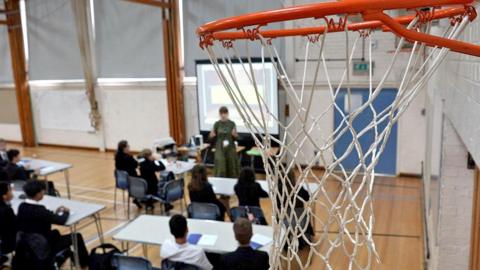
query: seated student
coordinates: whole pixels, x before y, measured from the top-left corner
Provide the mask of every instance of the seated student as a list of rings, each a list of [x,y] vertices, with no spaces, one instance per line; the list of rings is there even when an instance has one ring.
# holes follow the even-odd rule
[[[209,262],[205,253],[200,247],[189,244],[187,240],[188,232],[187,219],[183,216],[178,214],[171,217],[169,224],[171,234],[174,236],[175,240],[167,239],[161,247],[160,255],[163,259],[167,259],[174,262],[181,262],[186,264],[193,265],[203,270],[209,270],[213,268],[210,262]]]
[[[61,225],[66,223],[70,214],[70,212],[68,208],[61,206],[54,213],[38,202],[43,199],[45,186],[42,182],[35,180],[29,180],[24,187],[24,191],[27,197],[26,202],[21,203],[18,209],[17,218],[18,231],[26,233],[35,233],[44,236],[47,240],[52,254],[56,254],[56,253],[72,246],[72,234],[61,235],[58,230],[52,230],[52,224]],[[78,247],[78,254],[81,267],[86,269],[89,262],[89,255],[82,236],[80,233],[76,233],[75,238],[76,236]]]
[[[159,181],[156,173],[165,170],[165,166],[162,162],[155,160],[151,150],[149,149],[145,149],[139,154],[140,162],[139,166],[140,168],[140,177],[146,181],[148,185],[147,189],[147,193],[151,195],[157,195],[158,191],[158,183]],[[165,205],[166,213],[174,207],[171,205]],[[153,203],[148,206],[153,208]]]
[[[140,168],[140,177],[147,181],[148,186],[147,193],[150,194],[157,194],[158,184],[158,178],[156,173],[165,170],[165,167],[162,162],[156,161],[150,149],[145,149],[139,154],[140,162],[139,166]]]
[[[20,151],[16,149],[12,149],[6,152],[9,160],[9,163],[6,165],[5,170],[10,181],[17,180],[23,180],[25,181],[31,178],[31,173],[32,175],[33,170],[29,170],[29,164],[22,165],[18,165],[21,160],[21,158]]]
[[[137,177],[138,175],[137,171],[138,163],[135,159],[130,153],[130,147],[127,141],[123,140],[118,143],[118,145],[117,150],[115,154],[115,169],[125,171],[131,176]]]
[[[115,154],[115,169],[127,172],[129,176],[138,177],[137,169],[138,165],[137,161],[130,153],[130,146],[126,140],[121,140],[117,146],[117,150]],[[143,206],[134,198],[133,202],[140,210]]]
[[[8,162],[7,149],[7,145],[6,141],[2,138],[0,138],[0,167],[2,167],[6,166]]]
[[[191,181],[188,186],[189,194],[191,202],[208,203],[212,203],[218,206],[220,210],[220,220],[223,221],[225,216],[226,208],[221,201],[217,198],[212,186],[208,181],[206,168],[201,165],[196,165],[192,170],[192,176]]]
[[[278,191],[276,200],[278,209],[282,209],[288,208],[285,210],[290,211],[301,210],[305,208],[305,203],[303,202],[308,202],[310,199],[310,194],[303,186],[298,189],[296,196],[282,196],[283,192],[288,195],[291,195],[294,188],[296,184],[296,177],[292,168],[287,174],[285,184],[285,188],[281,180],[278,183]],[[309,219],[305,233],[308,236],[314,236],[315,234],[310,220]],[[301,249],[306,246],[305,240],[300,238],[300,247]],[[293,209],[292,210],[291,205],[293,205]],[[283,248],[287,248],[286,246]]]
[[[0,182],[0,246],[0,255],[8,254],[14,251],[15,247],[17,226],[16,225],[16,218],[13,210],[9,202],[13,199],[13,194],[9,183],[5,182]]]
[[[222,270],[269,270],[269,257],[267,252],[255,250],[250,246],[250,241],[253,235],[251,222],[244,218],[240,218],[235,221],[233,228],[235,237],[239,244],[239,247],[233,252],[225,254],[221,257],[220,268]]]
[[[240,206],[255,206],[260,207],[260,198],[268,198],[268,193],[262,189],[259,183],[256,182],[255,175],[254,171],[250,168],[245,167],[241,170],[239,178],[237,183],[234,187],[235,192],[238,198]]]

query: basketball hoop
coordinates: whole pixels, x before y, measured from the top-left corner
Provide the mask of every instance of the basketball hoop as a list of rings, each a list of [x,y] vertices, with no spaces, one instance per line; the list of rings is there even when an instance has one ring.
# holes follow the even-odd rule
[[[306,269],[315,258],[320,258],[326,269],[336,269],[333,261],[342,255],[347,263],[339,269],[371,269],[373,259],[379,259],[373,239],[374,218],[373,213],[372,194],[375,177],[375,169],[394,125],[418,93],[433,74],[450,51],[476,56],[480,56],[480,46],[457,40],[467,25],[475,19],[477,15],[472,0],[343,0],[298,6],[237,16],[216,21],[200,26],[197,30],[200,40],[200,45],[207,53],[222,83],[261,151],[270,190],[274,236],[270,259],[271,269],[289,269],[293,263],[300,265],[301,269]],[[290,107],[290,118],[285,122],[280,121],[264,99],[263,90],[259,88],[257,82],[264,80],[266,75],[254,71],[250,54],[253,46],[260,48],[262,63],[269,61],[276,63],[275,68],[280,85],[286,92]],[[273,40],[284,37],[305,39],[305,60],[300,90],[296,88],[287,74]],[[351,75],[351,66],[358,44],[362,39],[368,44],[366,60],[369,64],[368,99],[357,106],[352,106]],[[400,39],[383,76],[376,80],[374,87],[372,42],[377,30],[394,33]],[[328,37],[334,33],[344,33],[345,67],[337,76],[330,71],[325,56]],[[373,103],[379,96],[393,70],[400,65],[405,65],[394,101],[378,112]],[[310,27],[272,30],[264,27],[269,24],[313,18],[319,25]],[[319,132],[321,121],[332,118],[332,111],[341,116],[340,125],[327,134]],[[443,19],[450,20],[450,25],[441,37],[429,34],[432,22]],[[251,103],[252,97],[246,97],[237,80],[240,74],[247,78],[255,93],[255,109]],[[315,100],[320,74],[326,82],[329,100]],[[359,130],[355,129],[353,123],[362,112],[372,116],[370,122]],[[334,144],[347,135],[351,138],[347,148],[342,153],[334,152]],[[342,88],[346,88],[346,113],[341,109],[336,101]],[[347,170],[343,164],[346,158],[354,154],[359,161],[353,169]],[[267,123],[272,121],[277,122],[281,131],[279,137],[271,136]],[[391,17],[385,12],[400,9],[410,9],[410,15]],[[315,237],[307,234],[310,221],[321,226]],[[368,133],[374,138],[366,149],[360,142]],[[405,40],[414,44],[410,52],[401,54]],[[332,195],[326,188],[333,183],[338,184],[339,192]],[[303,244],[309,247],[307,257],[302,259],[299,250]],[[311,198],[307,199],[299,195],[302,187],[306,187]],[[270,150],[273,144],[281,146],[278,154],[272,156]],[[318,163],[325,168],[324,173],[320,174],[313,169]],[[302,209],[293,209],[296,201],[300,201],[306,206]],[[243,45],[248,58],[243,58],[239,51],[239,45]],[[298,173],[295,182],[288,175],[294,170]],[[241,63],[243,70],[233,69],[233,63]],[[307,83],[307,72],[313,72],[312,81]],[[309,56],[314,53],[314,64],[308,63]],[[305,152],[306,147],[313,153],[313,157]],[[348,19],[352,16],[356,16],[354,23]],[[328,104],[319,109],[320,104]],[[359,15],[363,20],[358,22]]]

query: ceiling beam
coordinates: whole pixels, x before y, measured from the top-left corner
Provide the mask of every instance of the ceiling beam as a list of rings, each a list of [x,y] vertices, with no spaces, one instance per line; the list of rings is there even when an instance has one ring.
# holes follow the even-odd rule
[[[159,1],[155,0],[127,0],[125,1],[131,2],[148,5],[154,6],[162,8],[171,8],[171,5],[168,3],[170,2],[164,2],[163,0]]]

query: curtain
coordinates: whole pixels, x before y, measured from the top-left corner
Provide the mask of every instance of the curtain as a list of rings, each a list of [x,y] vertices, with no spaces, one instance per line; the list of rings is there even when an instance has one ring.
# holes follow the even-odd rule
[[[96,51],[98,74],[99,78],[156,78],[165,77],[162,25],[162,20],[161,9],[156,7],[124,1],[116,0],[94,0],[95,18],[96,40]]]
[[[30,80],[56,80],[83,79],[83,73],[80,52],[77,38],[74,18],[70,0],[26,0],[27,26],[29,53],[29,74]]]

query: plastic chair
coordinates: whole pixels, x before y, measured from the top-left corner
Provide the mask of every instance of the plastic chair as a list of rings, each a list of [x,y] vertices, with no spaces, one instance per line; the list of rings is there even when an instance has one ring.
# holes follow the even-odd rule
[[[257,221],[256,223],[260,224],[261,225],[267,225],[266,219],[262,209],[260,207],[254,206],[237,206],[239,207],[234,207],[230,209],[230,215],[232,222],[234,222],[239,218],[247,218],[249,213],[253,215]]]
[[[201,269],[193,265],[186,264],[182,262],[177,262],[171,261],[167,259],[165,259],[162,261],[162,265],[161,270],[199,270]]]
[[[56,254],[52,254],[47,240],[43,235],[32,233],[17,232],[17,247],[12,262],[12,269],[40,269],[44,270],[51,269],[60,269],[60,268],[68,258],[71,258],[73,254],[69,247],[60,251]],[[74,267],[71,260],[70,268]]]
[[[153,198],[152,196],[147,194],[147,190],[148,186],[147,181],[141,178],[128,176],[128,194],[129,198],[136,199],[140,203],[144,202]],[[127,218],[130,219],[130,199],[129,199],[128,202],[127,208],[128,208],[127,214]]]
[[[170,204],[174,202],[179,200],[183,200],[183,202],[181,202],[181,211],[183,214],[185,201],[184,192],[184,180],[182,179],[178,179],[180,180],[175,180],[167,182],[160,182],[158,185],[158,194],[153,198],[163,204]]]
[[[115,254],[112,258],[112,266],[116,268],[114,269],[121,270],[161,270],[158,268],[154,268],[150,262],[146,259],[142,257],[137,257],[127,256],[119,254]]]
[[[211,220],[220,220],[221,216],[220,210],[218,206],[214,204],[210,203],[198,203],[194,202],[190,204],[189,204],[187,208],[188,216],[190,218],[196,219]]]
[[[123,204],[125,204],[125,191],[128,190],[128,185],[129,179],[128,181],[129,176],[127,172],[125,171],[119,170],[115,170],[114,173],[115,180],[114,199],[114,209],[116,209],[117,195],[117,189],[123,190],[122,191]]]

